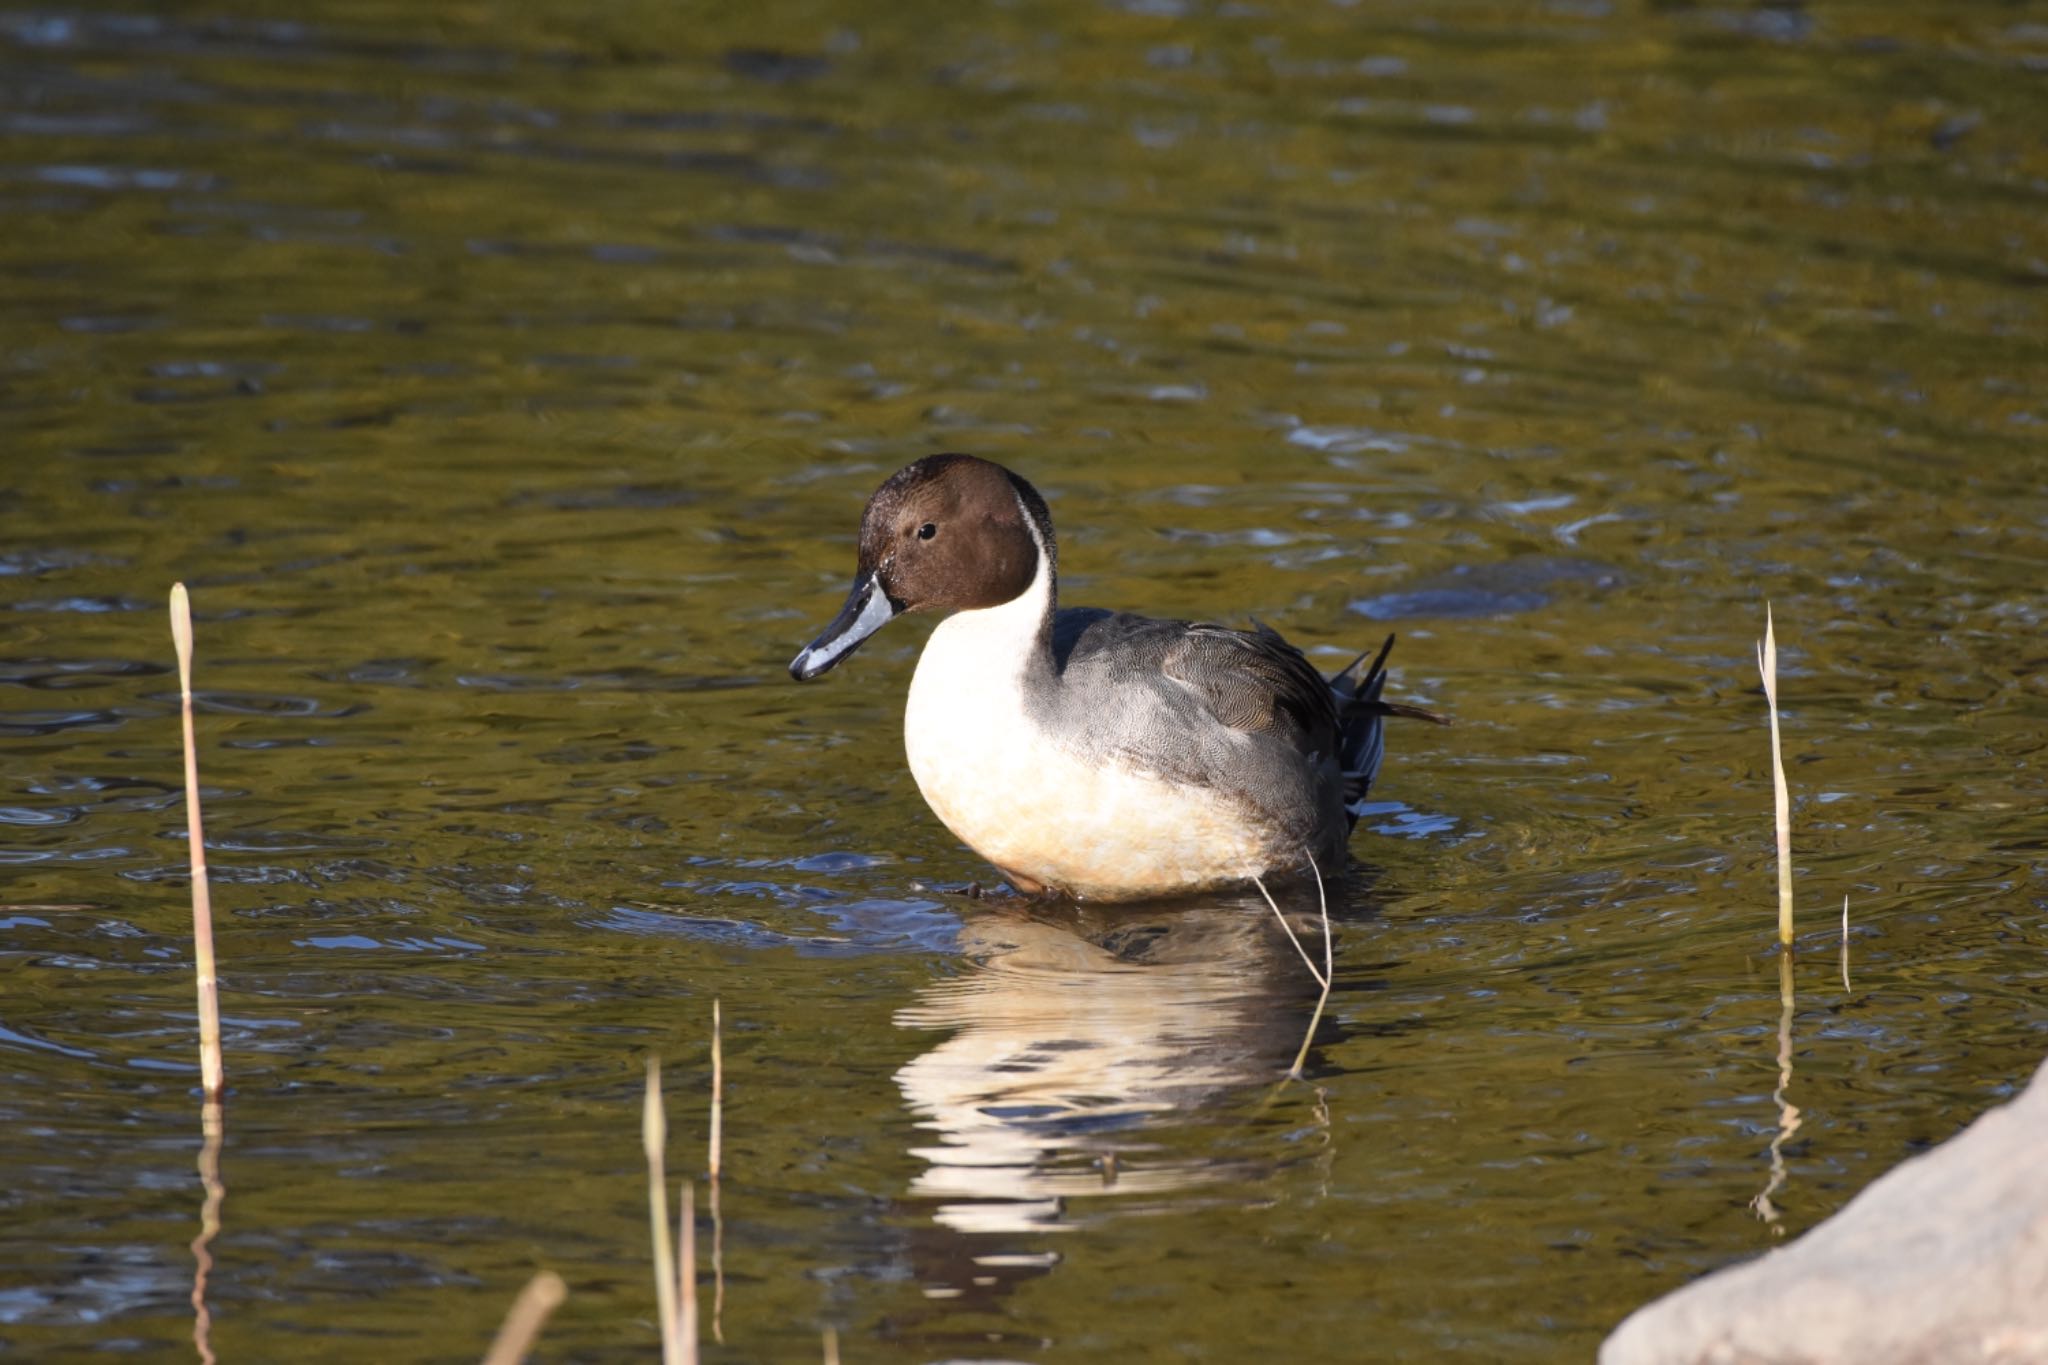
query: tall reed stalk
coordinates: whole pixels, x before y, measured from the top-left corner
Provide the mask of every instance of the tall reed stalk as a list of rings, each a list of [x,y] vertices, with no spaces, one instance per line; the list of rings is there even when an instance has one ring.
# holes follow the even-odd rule
[[[220,1163],[224,1134],[223,1092],[224,1076],[216,965],[197,766],[191,670],[194,639],[188,592],[182,582],[173,585],[168,602],[180,682],[183,758],[195,958],[202,1090],[202,1143],[196,1163],[204,1191],[200,1231],[190,1245],[196,1263],[190,1300],[194,1311],[193,1343],[202,1365],[214,1365],[207,1291],[214,1264],[210,1248],[220,1229],[225,1190]]]
[[[544,1269],[532,1277],[511,1308],[484,1360],[482,1365],[518,1365],[530,1351],[538,1334],[548,1317],[566,1298],[566,1287],[560,1275]]]
[[[1767,602],[1766,634],[1758,646],[1758,660],[1769,711],[1774,790],[1779,912],[1779,941],[1789,948],[1793,941],[1793,898],[1788,785],[1783,761],[1777,687],[1777,651],[1771,609]]]
[[[207,1099],[219,1099],[224,1083],[216,966],[197,767],[192,686],[193,632],[188,593],[183,582],[174,584],[170,596],[171,623],[180,679],[186,812],[198,1001],[202,1090]]]
[[[668,1220],[665,1175],[665,1149],[667,1129],[661,1091],[659,1058],[652,1056],[647,1058],[642,1127],[643,1146],[648,1169],[648,1198],[663,1365],[683,1365],[677,1305],[677,1275]]]
[[[709,1202],[713,1228],[712,1261],[714,1276],[714,1295],[712,1322],[714,1340],[723,1345],[722,1313],[725,1294],[723,1271],[723,1226],[721,1196],[723,1072],[722,1057],[722,1012],[720,999],[715,998],[713,1007],[712,1062],[712,1091],[708,1148]]]

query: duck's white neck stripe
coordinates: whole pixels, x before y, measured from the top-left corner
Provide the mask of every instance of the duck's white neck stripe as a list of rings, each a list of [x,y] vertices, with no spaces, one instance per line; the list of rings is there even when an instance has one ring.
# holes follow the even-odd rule
[[[1036,552],[1037,562],[1032,583],[1017,601],[1029,599],[1039,602],[1041,617],[1048,616],[1055,606],[1056,586],[1056,570],[1053,551],[1031,508],[1026,504],[1022,494],[1012,491]]]

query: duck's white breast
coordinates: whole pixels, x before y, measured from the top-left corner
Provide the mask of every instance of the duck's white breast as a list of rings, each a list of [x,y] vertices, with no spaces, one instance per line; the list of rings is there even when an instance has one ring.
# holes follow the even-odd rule
[[[1027,664],[1045,599],[1035,589],[1001,607],[959,613],[940,624],[923,651],[911,687],[904,721],[908,764],[930,808],[960,839],[1006,872],[1081,897],[1116,899],[1199,889],[1264,872],[1271,861],[1264,832],[1248,825],[1244,809],[1207,788],[1182,785],[1104,757],[1085,755],[1034,719],[1024,697]]]

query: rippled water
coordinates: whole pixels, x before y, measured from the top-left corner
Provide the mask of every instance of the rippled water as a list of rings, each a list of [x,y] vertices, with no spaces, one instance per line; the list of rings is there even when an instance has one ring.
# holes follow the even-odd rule
[[[809,1359],[832,1324],[848,1359],[1579,1359],[1633,1305],[1779,1238],[1752,1212],[1778,1119],[1769,776],[1752,647],[1769,597],[1779,620],[1803,916],[1781,1229],[1797,1232],[2014,1089],[2044,1050],[2047,736],[2048,29],[2012,5],[1723,7],[1584,4],[805,6],[760,19],[651,6],[420,9],[316,4],[0,14],[0,1116],[0,1353],[189,1355],[198,1124],[168,583],[191,583],[231,1094],[209,1306],[223,1359],[473,1359],[536,1267],[568,1278],[546,1359],[648,1359],[653,1348],[637,1114],[642,1056],[667,1057],[676,1168],[701,1170],[711,999],[726,1015],[723,1360]],[[1071,601],[1276,623],[1330,666],[1393,627],[1399,694],[1454,714],[1455,728],[1403,727],[1338,905],[1337,988],[1300,1085],[1279,1084],[1308,1023],[1314,986],[1254,899],[1108,912],[968,898],[991,874],[926,814],[900,761],[899,707],[923,627],[899,624],[823,684],[795,687],[782,668],[844,592],[860,501],[899,462],[950,447],[1009,461],[1052,499]],[[1841,896],[1850,897],[1852,988],[1835,960]]]

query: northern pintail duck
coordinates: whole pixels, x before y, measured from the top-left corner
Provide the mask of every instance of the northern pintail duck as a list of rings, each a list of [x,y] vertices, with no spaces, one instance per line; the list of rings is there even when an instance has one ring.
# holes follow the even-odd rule
[[[842,611],[789,666],[799,681],[822,675],[898,614],[927,610],[948,613],[924,648],[909,690],[904,737],[909,766],[926,801],[944,824],[1020,889],[1106,901],[1192,892],[1266,876],[1340,867],[1350,832],[1383,756],[1382,718],[1394,714],[1440,717],[1381,699],[1391,639],[1328,680],[1276,632],[1260,623],[1252,630],[1057,605],[1055,536],[1045,501],[1029,482],[1001,466],[964,454],[920,459],[886,480],[867,502],[861,526],[856,577]]]

